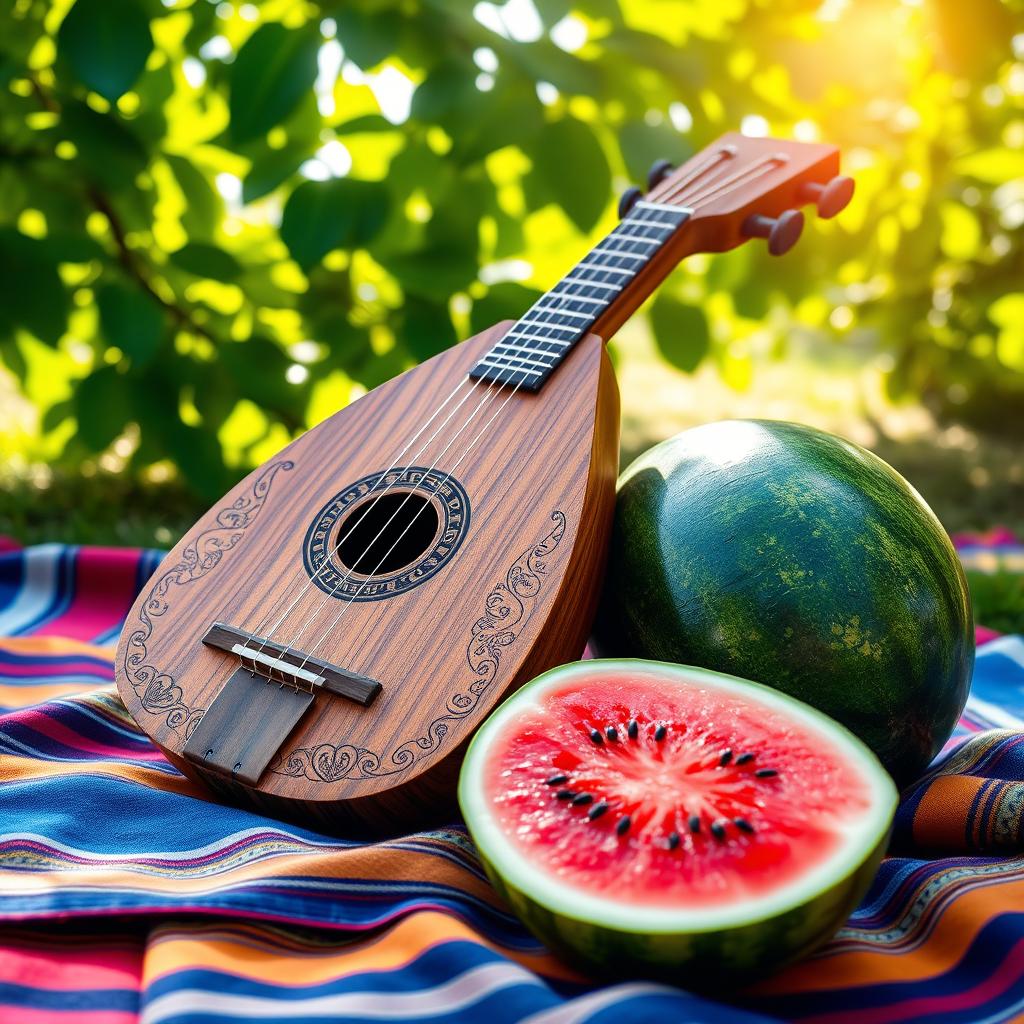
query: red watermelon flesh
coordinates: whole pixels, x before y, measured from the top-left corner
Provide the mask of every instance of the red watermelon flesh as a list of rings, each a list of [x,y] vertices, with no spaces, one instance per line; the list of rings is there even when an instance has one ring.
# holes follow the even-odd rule
[[[682,687],[673,678],[621,665],[612,673],[596,665],[585,681],[573,677],[545,690],[491,741],[483,771],[483,790],[498,828],[530,863],[566,887],[639,907],[691,910],[736,908],[795,885],[833,862],[876,810],[877,781],[847,749],[840,749],[814,718],[797,718],[758,687],[738,692],[695,674],[693,685]]]

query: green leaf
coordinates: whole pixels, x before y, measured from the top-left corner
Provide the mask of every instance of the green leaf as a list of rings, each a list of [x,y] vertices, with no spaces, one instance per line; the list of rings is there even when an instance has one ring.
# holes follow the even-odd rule
[[[142,4],[133,0],[77,0],[63,21],[58,32],[58,53],[70,66],[81,82],[113,103],[130,88],[144,68],[153,46],[148,19]]]
[[[346,3],[333,12],[337,25],[337,34],[346,56],[362,69],[368,71],[394,52],[399,35],[400,19],[392,9],[375,12],[355,9]]]
[[[276,344],[264,338],[254,337],[244,342],[229,342],[218,347],[218,356],[235,382],[240,395],[275,413],[292,429],[299,427],[308,397],[308,386],[290,384],[286,379],[285,374],[291,362]]]
[[[44,240],[30,239],[11,229],[0,229],[0,336],[12,332],[15,327],[25,328],[40,340],[52,345],[56,343],[66,328],[69,303],[68,295],[58,273],[56,260],[48,250]]]
[[[287,201],[283,214],[280,233],[293,258],[304,268],[310,268],[332,249],[365,247],[382,229],[389,212],[389,193],[383,183],[344,178],[321,182],[306,182],[296,188]]]
[[[242,272],[242,267],[232,255],[217,246],[200,242],[190,242],[181,248],[169,254],[169,258],[176,266],[196,276],[226,282],[234,281]]]
[[[129,382],[112,366],[103,366],[79,382],[74,395],[75,416],[78,422],[77,437],[93,452],[101,452],[123,431],[130,415],[128,400]]]
[[[571,117],[566,117],[559,121],[547,124],[540,133],[534,154],[534,173],[544,184],[549,193],[581,231],[588,232],[595,226],[609,201],[611,189],[611,175],[606,156],[592,129],[584,123]]]
[[[978,151],[957,160],[953,168],[960,174],[969,176],[991,185],[999,185],[1024,176],[1024,152],[1007,148],[998,147]]]
[[[313,85],[317,72],[317,56],[320,40],[315,28],[308,26],[298,29],[289,29],[277,22],[260,26],[240,49],[229,73],[230,98],[229,103],[231,134],[237,144],[264,134],[287,117]]]
[[[60,129],[78,148],[77,169],[86,171],[85,176],[116,190],[127,189],[134,185],[136,177],[146,168],[149,158],[147,151],[136,135],[115,112],[100,114],[83,103],[68,101],[62,109]]]
[[[641,121],[633,121],[622,126],[617,135],[619,145],[630,179],[646,191],[646,175],[652,164],[659,159],[667,159],[677,166],[686,161],[694,152],[692,145],[666,121],[654,127]]]
[[[406,291],[434,301],[441,301],[468,286],[476,276],[477,267],[472,257],[462,254],[454,256],[450,249],[442,246],[432,246],[413,253],[396,255],[388,260],[387,267]]]
[[[699,365],[710,349],[710,336],[705,313],[699,308],[686,305],[666,293],[660,293],[650,309],[650,321],[656,344],[663,357],[674,366],[691,374]]]
[[[456,340],[456,333],[445,303],[431,302],[408,296],[404,306],[404,321],[399,333],[402,339],[418,361],[423,361],[453,345]]]
[[[165,158],[186,200],[186,208],[181,218],[183,227],[191,237],[207,238],[211,236],[223,217],[224,206],[221,198],[208,178],[194,163],[182,156],[167,154]]]
[[[445,60],[435,67],[413,93],[410,112],[411,117],[420,121],[446,123],[451,114],[457,116],[469,105],[479,104],[481,95],[475,85],[476,72],[474,68],[456,60]]]
[[[311,154],[310,148],[302,146],[288,147],[278,150],[268,150],[254,158],[251,168],[243,181],[242,200],[247,204],[261,198],[271,192],[297,172],[298,168]]]
[[[942,204],[939,211],[942,223],[941,246],[943,252],[952,259],[967,261],[976,257],[982,244],[982,230],[977,216],[973,211],[957,202],[948,201]]]
[[[107,344],[121,349],[132,361],[134,365],[143,365],[151,359],[158,349],[164,331],[164,312],[158,304],[138,287],[132,287],[116,283],[102,286],[97,295],[101,331]]]
[[[503,320],[519,320],[540,297],[542,293],[538,290],[513,282],[503,282],[490,287],[483,297],[474,301],[470,315],[471,330],[475,335]]]

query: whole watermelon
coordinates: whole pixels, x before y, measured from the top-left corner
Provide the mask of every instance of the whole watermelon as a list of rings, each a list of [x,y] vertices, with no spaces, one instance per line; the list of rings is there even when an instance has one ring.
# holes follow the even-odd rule
[[[592,643],[599,655],[680,662],[712,669],[770,685],[820,708],[863,738],[901,785],[918,776],[949,737],[965,704],[975,652],[969,593],[959,560],[942,526],[917,492],[883,460],[848,440],[799,424],[771,421],[725,421],[687,430],[642,454],[620,477],[607,576]]]

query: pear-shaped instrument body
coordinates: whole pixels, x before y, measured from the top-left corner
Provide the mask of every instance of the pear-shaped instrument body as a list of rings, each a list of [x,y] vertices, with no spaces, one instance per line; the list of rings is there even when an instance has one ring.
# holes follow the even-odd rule
[[[504,694],[546,669],[580,656],[597,600],[614,500],[618,452],[618,394],[602,340],[593,334],[578,343],[538,394],[468,379],[466,374],[508,327],[500,324],[386,383],[305,434],[238,484],[174,547],[129,612],[115,661],[118,690],[132,715],[177,766],[233,802],[250,803],[280,816],[336,830],[359,824],[383,831],[442,816],[450,806],[464,743]]]

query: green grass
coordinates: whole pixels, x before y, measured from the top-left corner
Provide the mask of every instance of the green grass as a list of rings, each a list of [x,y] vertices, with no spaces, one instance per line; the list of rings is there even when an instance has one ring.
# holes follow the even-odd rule
[[[1024,633],[1024,575],[1007,572],[988,574],[972,571],[967,573],[974,609],[975,621],[999,632],[1006,633]]]

